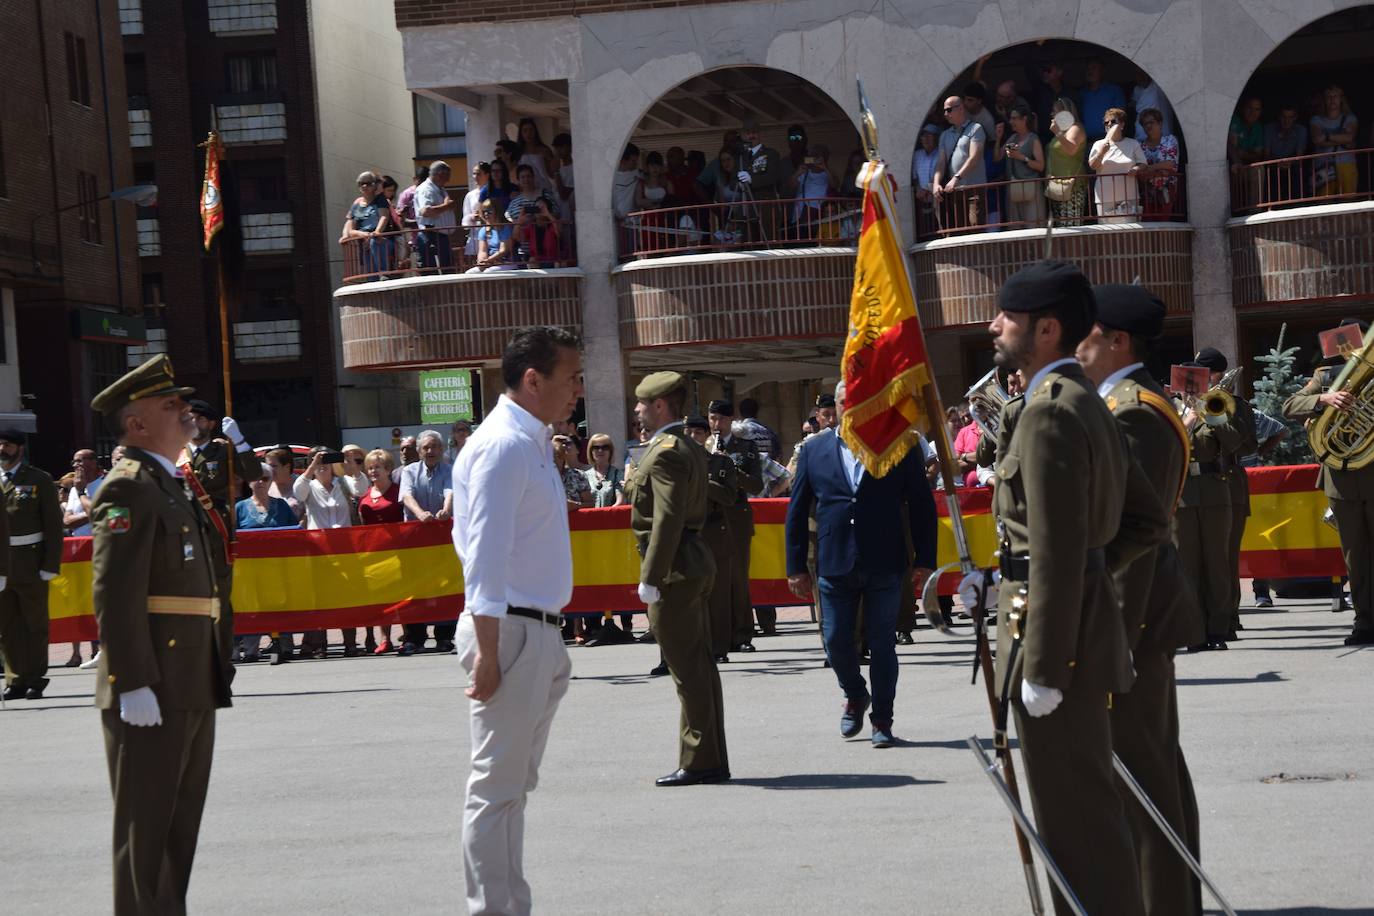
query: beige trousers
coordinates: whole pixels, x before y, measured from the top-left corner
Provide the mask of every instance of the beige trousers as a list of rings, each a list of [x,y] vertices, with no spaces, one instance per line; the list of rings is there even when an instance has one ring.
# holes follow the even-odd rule
[[[519,616],[508,616],[501,621],[499,647],[502,682],[490,701],[470,703],[471,772],[467,785],[462,835],[467,901],[470,913],[520,916],[531,912],[531,893],[523,874],[524,812],[528,793],[534,789],[554,714],[569,685],[570,665],[559,627]],[[472,616],[464,614],[459,621],[456,641],[460,662],[470,676],[477,648]]]

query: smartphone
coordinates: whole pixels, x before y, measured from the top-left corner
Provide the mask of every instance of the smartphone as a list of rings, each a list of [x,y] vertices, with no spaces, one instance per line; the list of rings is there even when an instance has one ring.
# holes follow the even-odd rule
[[[342,463],[346,460],[346,456],[340,451],[325,451],[320,454],[320,459],[322,463],[331,464],[335,464]]]

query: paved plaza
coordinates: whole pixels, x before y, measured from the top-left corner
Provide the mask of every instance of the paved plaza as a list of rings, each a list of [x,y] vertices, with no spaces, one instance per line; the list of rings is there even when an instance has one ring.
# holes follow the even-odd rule
[[[537,911],[549,914],[798,914],[883,913],[1018,914],[1029,912],[1007,815],[963,740],[992,733],[982,686],[969,686],[971,640],[918,630],[916,646],[902,648],[895,730],[903,744],[887,751],[837,737],[840,696],[803,610],[785,613],[781,636],[757,640],[759,651],[722,666],[733,784],[663,790],[652,780],[676,767],[677,703],[670,680],[647,678],[658,651],[649,645],[572,648],[574,679],[555,723],[539,787],[530,800],[525,857]],[[221,712],[214,768],[189,903],[193,913],[451,914],[464,912],[458,833],[468,751],[464,677],[455,657],[430,655],[246,665],[239,670],[235,708]],[[1179,657],[1183,738],[1202,811],[1204,863],[1239,913],[1374,914],[1369,862],[1374,825],[1373,650],[1342,647],[1351,614],[1330,614],[1326,602],[1281,601],[1274,611],[1245,613],[1243,639],[1229,651]],[[91,672],[57,668],[45,700],[12,702],[0,716],[0,804],[7,840],[0,867],[6,914],[108,913],[111,804]]]

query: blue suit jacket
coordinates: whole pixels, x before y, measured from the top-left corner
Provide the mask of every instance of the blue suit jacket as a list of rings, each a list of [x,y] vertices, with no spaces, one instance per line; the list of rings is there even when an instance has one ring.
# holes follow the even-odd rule
[[[923,455],[914,447],[897,467],[880,479],[864,472],[857,493],[852,489],[841,455],[840,439],[831,429],[807,441],[799,457],[786,520],[787,574],[792,575],[807,572],[808,518],[814,504],[818,539],[817,560],[819,576],[843,576],[858,567],[869,573],[901,573],[909,567],[935,568],[938,525],[935,504],[925,475]],[[907,509],[911,554],[903,530],[903,505]]]

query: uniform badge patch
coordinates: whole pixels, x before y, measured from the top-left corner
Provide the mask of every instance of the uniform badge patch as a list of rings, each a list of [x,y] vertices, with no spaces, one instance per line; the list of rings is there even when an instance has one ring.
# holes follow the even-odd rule
[[[124,507],[112,506],[107,509],[106,516],[107,529],[112,533],[125,533],[131,529],[131,517],[130,510]]]
[[[1118,402],[1115,396],[1110,395],[1105,399],[1106,405],[1109,410],[1114,412],[1118,406]]]
[[[216,461],[207,461],[205,465],[206,472],[210,474],[215,474],[218,470],[220,462]]]

